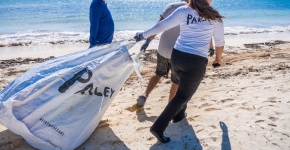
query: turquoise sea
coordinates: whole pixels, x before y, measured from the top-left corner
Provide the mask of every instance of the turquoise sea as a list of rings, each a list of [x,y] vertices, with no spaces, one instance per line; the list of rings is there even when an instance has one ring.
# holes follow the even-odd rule
[[[92,0],[4,0],[0,0],[0,45],[9,47],[9,43],[17,42],[22,43],[32,43],[36,45],[51,43],[61,40],[65,42],[83,42],[87,40],[89,35],[89,7]],[[290,32],[290,0],[213,0],[211,5],[219,11],[227,19],[224,19],[225,30],[225,34],[253,34],[275,32]],[[159,19],[160,14],[168,3],[177,1],[175,0],[107,0],[107,4],[113,16],[115,23],[115,39],[129,38],[134,33],[139,30],[144,30],[153,26]]]

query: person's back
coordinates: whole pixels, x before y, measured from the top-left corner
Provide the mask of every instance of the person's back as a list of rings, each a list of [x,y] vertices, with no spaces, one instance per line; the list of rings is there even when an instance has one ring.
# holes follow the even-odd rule
[[[180,34],[175,44],[174,48],[186,53],[195,54],[207,58],[208,54],[209,44],[213,35],[216,46],[217,47],[224,45],[224,39],[223,32],[224,34],[223,26],[222,22],[214,21],[208,21],[203,18],[199,17],[198,13],[193,9],[186,6],[180,6],[174,13],[164,20],[162,21],[153,28],[143,33],[144,37],[148,37],[148,36],[156,33],[156,31],[168,30],[178,25],[180,26]]]
[[[108,8],[106,3],[102,0],[93,0],[90,7],[90,39],[89,37],[90,47],[92,47],[98,45],[110,43],[112,42],[114,31],[114,22],[111,14],[109,9]]]
[[[199,17],[198,13],[194,10],[193,9],[188,7],[189,6],[183,6],[178,9],[177,15],[180,15],[180,18],[188,18],[186,19],[182,19],[180,22],[180,35],[177,40],[175,44],[174,48],[179,50],[183,52],[194,54],[201,56],[206,57],[208,56],[209,42],[213,35],[215,40],[216,46],[223,46],[224,44],[224,40],[223,36],[224,32],[223,28],[218,26],[222,26],[222,22],[211,21],[207,21],[206,19]],[[215,30],[215,28],[219,29],[220,30]]]
[[[165,31],[161,34],[158,49],[158,53],[162,56],[169,59],[171,58],[171,54],[176,41],[180,33],[180,27],[178,26],[176,26],[172,28],[166,31]],[[188,4],[184,1],[180,2],[177,2],[171,3],[166,6],[164,10],[160,16],[164,18],[166,18],[172,14],[175,10],[181,6]]]

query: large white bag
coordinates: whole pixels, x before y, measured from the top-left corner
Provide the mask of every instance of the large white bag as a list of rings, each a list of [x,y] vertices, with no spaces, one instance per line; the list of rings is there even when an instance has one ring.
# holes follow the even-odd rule
[[[86,140],[96,128],[110,103],[120,90],[122,86],[134,70],[134,66],[133,61],[128,52],[128,45],[122,45],[121,42],[116,42],[106,46],[97,47],[81,51],[56,58],[43,63],[31,69],[12,82],[4,89],[0,93],[0,123],[13,132],[22,136],[28,144],[36,148],[44,150],[70,150],[76,148]]]

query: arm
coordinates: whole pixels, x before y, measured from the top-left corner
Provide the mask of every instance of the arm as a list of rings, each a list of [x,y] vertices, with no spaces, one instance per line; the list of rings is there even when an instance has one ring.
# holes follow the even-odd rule
[[[158,22],[159,22],[165,19],[166,17],[170,16],[170,13],[171,15],[174,11],[172,7],[174,6],[172,4],[168,4],[164,9],[162,13],[160,14],[160,18]],[[154,35],[150,36],[149,39],[150,41],[153,40],[156,35],[155,33]]]
[[[222,63],[222,56],[224,48],[224,43],[225,45],[224,38],[224,30],[223,23],[221,22],[217,22],[217,24],[214,30],[214,37],[216,52],[216,58],[214,62],[213,61],[213,65],[216,64],[217,64],[221,65]]]
[[[224,48],[224,46],[220,47],[215,47],[216,49],[216,57],[214,62],[212,63],[214,64],[219,63],[217,64],[222,64],[222,56]]]
[[[147,37],[151,40],[155,39],[154,38],[157,34],[153,35],[152,35],[149,37]],[[159,22],[165,19],[165,18],[160,15],[160,18],[158,22]]]
[[[210,48],[213,48],[213,43],[211,38],[210,44]]]
[[[147,38],[144,44],[141,46],[140,51],[146,52],[145,51],[149,45],[152,40],[153,40],[156,35],[157,34],[153,35]],[[160,17],[160,20],[158,22],[162,21],[164,19],[161,15]]]
[[[180,9],[178,9],[175,11],[169,16],[165,19],[159,22],[154,26],[150,29],[144,32],[143,33],[143,37],[146,38],[150,37],[152,35],[159,34],[157,33],[163,32],[180,24],[181,23],[180,14]]]
[[[89,41],[90,43],[90,47],[92,47],[96,46],[97,42],[97,35],[99,27],[99,24],[102,12],[102,4],[100,2],[94,1],[91,3],[90,10],[90,36]]]

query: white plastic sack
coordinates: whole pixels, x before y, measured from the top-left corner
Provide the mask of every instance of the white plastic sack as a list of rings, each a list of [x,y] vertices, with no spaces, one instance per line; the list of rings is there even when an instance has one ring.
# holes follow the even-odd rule
[[[31,69],[12,82],[4,89],[0,93],[0,123],[13,132],[22,136],[28,144],[36,148],[44,150],[70,150],[76,148],[81,144],[90,136],[97,126],[109,105],[120,90],[122,86],[134,70],[134,64],[128,52],[128,45],[122,46],[120,41],[106,46],[97,47],[81,51],[56,58],[43,63]]]

